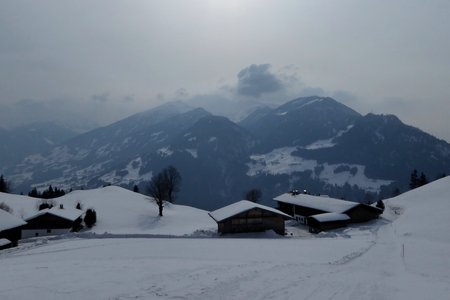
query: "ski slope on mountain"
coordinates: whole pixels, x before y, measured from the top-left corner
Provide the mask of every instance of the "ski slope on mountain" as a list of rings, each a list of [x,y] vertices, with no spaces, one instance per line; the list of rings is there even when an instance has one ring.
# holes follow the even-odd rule
[[[302,238],[270,238],[269,234],[215,238],[143,238],[85,239],[75,238],[24,243],[19,248],[0,251],[0,269],[7,272],[0,272],[0,299],[221,299],[423,299],[447,299],[450,292],[450,235],[448,231],[450,224],[450,179],[448,177],[386,201],[386,211],[381,219],[365,224],[356,225],[340,230]]]

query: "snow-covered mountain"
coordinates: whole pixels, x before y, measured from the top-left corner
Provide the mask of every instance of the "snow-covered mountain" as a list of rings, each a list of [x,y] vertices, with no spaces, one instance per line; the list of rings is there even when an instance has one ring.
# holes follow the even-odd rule
[[[251,114],[239,124],[257,136],[261,139],[260,150],[271,150],[276,148],[294,146],[307,146],[321,140],[328,140],[348,130],[360,116],[358,113],[331,98],[312,96],[314,97],[299,98],[291,101],[271,110],[266,108],[260,109]]]
[[[7,168],[21,162],[27,155],[42,153],[50,150],[56,146],[79,134],[69,128],[53,122],[40,122],[9,129],[4,129],[0,128],[0,174]]]
[[[268,187],[280,187],[278,193],[294,188],[305,188],[317,193],[324,193],[357,201],[373,201],[376,194],[381,193],[383,198],[391,196],[394,189],[407,190],[411,170],[416,169],[428,175],[430,180],[434,180],[438,175],[450,172],[450,145],[416,128],[406,125],[393,115],[378,115],[370,114],[363,116],[331,98],[307,97],[291,101],[273,110],[258,110],[239,124],[260,137],[261,142],[249,158],[247,175],[254,178],[257,186]]]
[[[394,189],[406,190],[411,170],[416,169],[434,179],[438,175],[450,172],[450,145],[416,128],[404,124],[395,116],[370,114],[363,116],[331,98],[307,97],[293,100],[274,109],[266,108],[256,110],[237,125],[226,118],[213,115],[201,108],[193,108],[181,102],[168,103],[154,109],[134,115],[113,124],[82,134],[46,152],[31,155],[5,173],[16,191],[28,192],[31,186],[46,187],[50,184],[66,189],[81,187],[92,188],[109,184],[121,185],[129,188],[136,184],[145,192],[146,184],[154,174],[169,165],[174,165],[181,173],[183,181],[179,198],[180,203],[207,209],[214,209],[241,199],[244,192],[252,188],[260,188],[263,193],[263,203],[271,203],[272,197],[294,188],[307,189],[313,192],[356,201],[373,201],[380,195],[386,197],[391,196]]]

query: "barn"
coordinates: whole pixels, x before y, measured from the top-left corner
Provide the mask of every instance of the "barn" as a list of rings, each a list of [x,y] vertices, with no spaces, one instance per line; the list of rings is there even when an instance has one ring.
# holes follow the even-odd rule
[[[222,234],[231,233],[261,232],[268,230],[272,230],[281,235],[285,235],[285,220],[291,219],[290,216],[276,209],[251,202],[246,200],[242,200],[209,213],[209,214],[218,224],[218,232]]]
[[[65,234],[71,231],[77,231],[82,221],[82,217],[83,211],[81,210],[69,208],[69,209],[58,207],[52,207],[54,208],[40,210],[38,213],[26,219],[27,223],[22,229],[22,238],[27,238],[41,236]]]
[[[291,192],[280,195],[273,199],[278,202],[278,209],[287,214],[291,215],[302,224],[309,225],[312,232],[316,232],[345,226],[349,223],[354,223],[365,222],[379,217],[382,212],[379,208],[360,203],[331,198],[327,196],[318,196],[302,193]]]
[[[3,210],[0,210],[0,238],[2,241],[2,248],[4,248],[17,245],[17,241],[22,238],[21,233],[21,229],[26,223],[25,221]],[[9,240],[9,245],[8,243]]]

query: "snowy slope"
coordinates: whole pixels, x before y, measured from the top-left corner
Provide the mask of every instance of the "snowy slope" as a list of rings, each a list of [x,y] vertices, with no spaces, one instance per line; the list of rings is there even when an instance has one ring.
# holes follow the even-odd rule
[[[450,241],[448,213],[450,209],[450,178],[445,178],[423,187],[386,201],[386,210],[383,218],[370,223],[304,238],[261,239],[251,238],[227,238],[195,239],[191,238],[151,239],[69,239],[50,241],[38,245],[30,243],[22,244],[19,248],[0,251],[0,269],[9,271],[0,273],[0,299],[208,299],[446,299],[450,293]]]
[[[184,206],[167,203],[164,209],[164,215],[161,219],[158,215],[158,208],[154,200],[149,197],[118,187],[110,186],[103,188],[88,190],[73,191],[62,197],[53,199],[56,204],[62,204],[67,208],[74,208],[79,202],[82,206],[83,210],[90,208],[95,208],[97,215],[97,224],[89,231],[94,233],[129,234],[150,234],[173,235],[183,235],[190,234],[200,230],[215,230],[217,226],[215,222],[209,217],[206,211]],[[39,199],[0,193],[0,203],[4,202],[13,209],[13,214],[25,218],[35,214]]]

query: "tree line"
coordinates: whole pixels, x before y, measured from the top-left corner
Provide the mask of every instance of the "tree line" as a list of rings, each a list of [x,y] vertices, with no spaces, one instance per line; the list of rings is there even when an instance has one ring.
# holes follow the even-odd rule
[[[45,190],[41,192],[38,191],[36,187],[31,190],[28,194],[29,197],[39,198],[46,199],[51,199],[63,196],[66,194],[64,190],[62,189],[58,189],[57,187],[53,188],[52,185],[48,185],[50,186]]]

